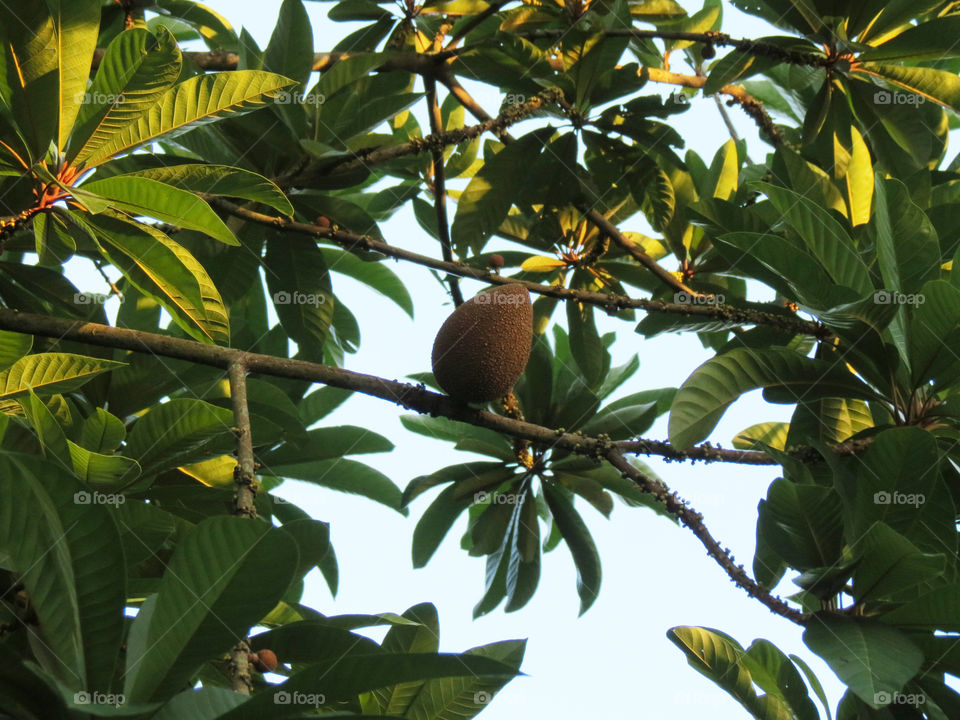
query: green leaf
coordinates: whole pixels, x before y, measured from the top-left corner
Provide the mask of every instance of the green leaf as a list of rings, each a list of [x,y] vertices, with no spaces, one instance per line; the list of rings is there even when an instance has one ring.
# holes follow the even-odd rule
[[[199,193],[225,197],[240,198],[265,204],[275,209],[285,216],[292,216],[295,211],[284,193],[274,182],[259,174],[238,168],[219,165],[182,164],[170,166],[153,168],[126,174],[120,177],[139,177],[175,186],[192,193]]]
[[[43,396],[59,393],[73,392],[98,374],[123,367],[125,363],[67,353],[44,353],[21,357],[8,368],[0,373],[0,399],[9,399],[25,394],[31,390]]]
[[[505,465],[501,462],[479,461],[457,465],[448,466],[428,475],[419,476],[410,481],[404,491],[401,504],[405,508],[414,499],[429,489],[438,485],[451,482],[455,483],[473,478],[488,477],[507,479],[512,473],[505,473]]]
[[[4,370],[29,353],[33,343],[33,337],[30,335],[4,330],[0,330],[0,370]]]
[[[842,506],[840,498],[832,488],[816,485],[799,484],[781,478],[776,480],[769,486],[767,498],[760,501],[758,509],[758,530],[778,555],[793,567],[802,570],[830,566],[839,561],[844,543],[841,514]]]
[[[574,359],[589,388],[597,388],[602,381],[609,364],[609,356],[605,357],[606,352],[596,327],[593,306],[573,301],[565,302],[570,336],[570,347]]]
[[[292,442],[288,441],[278,448],[260,455],[257,461],[266,466],[276,466],[342,457],[348,455],[389,452],[395,447],[388,439],[368,429],[350,425],[314,429],[307,432],[305,438]]]
[[[754,689],[752,676],[745,662],[745,652],[739,644],[727,635],[708,628],[678,626],[668,630],[667,636],[686,656],[689,665],[716,684],[734,698],[755,718],[762,720],[793,720],[793,715],[786,704],[780,698],[768,695],[758,697]]]
[[[309,16],[305,9],[301,0],[284,0],[280,8],[279,15],[263,57],[263,69],[292,79],[301,87],[305,85],[310,75],[313,65],[313,34]]]
[[[948,633],[957,633],[960,629],[960,584],[955,583],[939,587],[883,615],[884,622],[909,630],[928,631],[932,629]]]
[[[308,358],[322,361],[324,344],[329,337],[335,301],[331,291],[327,265],[322,252],[312,241],[292,239],[288,236],[281,237],[273,236],[268,237],[265,264],[271,269],[266,275],[268,291],[272,294],[273,303],[285,331],[300,347],[301,352]]]
[[[170,88],[161,95],[150,109],[135,121],[121,129],[87,158],[87,167],[96,166],[115,156],[162,137],[168,139],[197,125],[210,122],[227,113],[234,114],[245,112],[264,104],[263,98],[291,85],[291,81],[281,76],[266,72],[250,70],[203,74],[188,79]]]
[[[809,250],[836,283],[854,290],[861,296],[874,288],[867,267],[846,230],[830,213],[810,199],[791,190],[759,182],[755,187],[769,197],[771,202],[784,219],[794,230]]]
[[[129,435],[125,451],[129,455],[137,459],[149,476],[179,465],[197,461],[220,454],[228,448],[233,438],[233,416],[231,412],[201,400],[188,398],[178,398],[155,406],[137,420]]]
[[[588,610],[595,600],[599,592],[601,580],[601,568],[599,554],[587,527],[569,499],[561,492],[547,482],[543,487],[543,495],[550,509],[553,519],[569,548],[577,571],[577,590],[581,600],[580,609],[581,615]]]
[[[746,450],[763,450],[763,446],[769,446],[779,450],[784,450],[790,424],[782,422],[765,422],[753,425],[741,431],[733,438],[732,443],[735,448]]]
[[[406,515],[406,510],[400,507],[401,491],[386,475],[367,465],[356,461],[343,458],[333,458],[328,460],[293,462],[286,464],[273,464],[268,467],[263,468],[263,472],[272,476],[301,480],[342,492],[360,495],[385,505]]]
[[[128,175],[121,175],[101,180],[95,180],[84,184],[83,190],[94,193],[111,201],[111,206],[138,216],[152,217],[182,227],[204,233],[228,245],[241,245],[231,231],[206,202],[192,193],[169,184],[145,177]]]
[[[82,164],[98,148],[148,110],[157,100],[179,77],[181,66],[181,54],[174,37],[164,28],[159,29],[156,37],[144,29],[133,28],[118,35],[108,46],[92,83],[86,91],[70,142],[68,158],[75,164]]]
[[[960,54],[952,39],[960,35],[960,17],[950,16],[926,19],[900,33],[893,38],[860,53],[858,59],[862,62],[917,60],[923,58],[938,60],[956,57]]]
[[[514,474],[512,470],[498,463],[499,466],[465,479],[443,490],[434,500],[421,517],[414,531],[412,547],[413,564],[415,568],[424,567],[433,555],[457,518],[471,505],[480,501],[478,496],[510,479]]]
[[[886,289],[909,294],[918,292],[925,282],[936,277],[939,272],[939,244],[936,231],[923,210],[912,201],[908,190],[904,184],[894,179],[877,181],[875,196],[875,221],[877,248],[877,261]]]
[[[875,709],[884,705],[883,696],[899,692],[920,668],[923,661],[923,653],[901,632],[874,620],[841,616],[821,611],[812,617],[803,634],[804,644],[826,661],[843,682],[863,701]]]
[[[64,149],[82,103],[89,73],[89,68],[99,33],[100,3],[96,0],[47,0],[56,29],[56,52],[59,81],[59,128],[56,140],[58,148]]]
[[[229,340],[229,319],[221,298],[205,269],[186,249],[155,228],[119,216],[103,215],[88,216],[69,210],[72,220],[93,233],[99,242],[99,250],[144,294],[155,299],[167,310],[182,329],[201,342],[217,341],[226,344]]]
[[[327,705],[354,700],[358,694],[399,683],[419,681],[447,677],[469,677],[505,682],[518,674],[511,666],[493,659],[472,654],[392,653],[380,653],[373,655],[353,655],[346,657],[327,658],[297,673],[282,685],[274,686],[276,691],[260,693],[235,710],[221,716],[217,720],[257,720],[264,717],[281,718],[302,713],[303,707],[295,704],[276,704],[275,692],[288,693],[291,698],[294,692],[323,695]]]
[[[402,280],[383,262],[369,262],[362,260],[352,253],[330,248],[320,248],[320,252],[331,271],[348,276],[364,284],[395,303],[412,319],[414,315],[413,302],[407,289]]]
[[[841,365],[803,357],[786,348],[771,347],[763,349],[741,348],[715,357],[697,368],[678,391],[671,408],[669,423],[670,442],[678,449],[684,449],[707,438],[729,405],[745,392],[757,388],[780,388],[790,393],[798,400],[808,400],[821,397],[847,397],[874,399],[874,393]]]
[[[530,167],[541,152],[544,140],[542,132],[533,132],[502,148],[495,154],[491,154],[491,145],[487,146],[483,166],[470,181],[458,200],[456,213],[451,229],[452,240],[460,256],[465,256],[469,247],[475,254],[481,252],[487,240],[499,227],[519,194],[525,182],[522,175],[516,172],[516,167]]]
[[[140,647],[128,647],[125,693],[132,702],[168,698],[190,680],[202,663],[225,652],[279,601],[293,578],[297,563],[297,545],[287,534],[260,520],[222,516],[205,519],[179,542],[161,581],[152,613],[135,620],[131,632],[145,633],[145,644]]]
[[[955,111],[960,110],[960,79],[955,73],[937,69],[911,66],[871,63],[863,63],[862,71],[881,78],[931,101],[942,104]]]
[[[57,659],[48,669],[69,688],[108,691],[114,678],[114,668],[122,639],[126,581],[122,547],[115,523],[106,504],[89,502],[89,494],[59,466],[34,457],[9,453],[0,455],[0,554],[5,558],[4,567],[20,574],[40,624],[34,631]]]
[[[407,711],[406,716],[423,720],[468,720],[481,712],[500,689],[506,684],[507,680],[487,677],[475,677],[461,676],[448,678],[436,678],[425,681]],[[523,658],[526,640],[508,640],[470,649],[463,656],[477,656],[491,658],[518,670]]]
[[[882,600],[915,588],[919,584],[931,581],[943,574],[945,567],[945,558],[943,554],[923,554],[914,544],[882,522],[876,522],[854,547],[861,556],[853,576],[854,596],[860,604],[866,600]]]

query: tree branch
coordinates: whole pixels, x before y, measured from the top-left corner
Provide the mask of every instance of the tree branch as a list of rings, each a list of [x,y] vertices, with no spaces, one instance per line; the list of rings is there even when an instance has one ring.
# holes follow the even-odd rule
[[[241,359],[236,359],[228,363],[228,373],[234,419],[234,430],[237,440],[237,457],[238,463],[234,470],[235,499],[234,504],[234,514],[250,517],[256,517],[257,513],[254,500],[256,494],[255,485],[255,465],[249,409],[247,400],[246,379],[246,369]]]
[[[825,325],[800,319],[777,306],[761,306],[757,308],[742,308],[718,304],[674,303],[578,290],[552,285],[545,285],[491,273],[460,262],[441,260],[402,249],[367,236],[336,228],[328,228],[299,222],[250,210],[220,198],[203,196],[215,207],[233,216],[282,231],[303,234],[330,240],[350,251],[371,250],[393,258],[410,262],[458,276],[476,279],[492,284],[521,283],[531,292],[567,301],[572,300],[600,307],[611,314],[622,309],[637,309],[648,313],[657,312],[721,320],[739,324],[770,326],[788,332],[809,335],[822,339],[832,337],[831,331]]]
[[[437,221],[437,230],[443,259],[447,262],[453,262],[450,233],[446,205],[444,149],[435,147],[432,151],[432,167],[434,202]],[[431,134],[435,136],[442,134],[443,130],[442,118],[437,98],[436,81],[432,76],[425,79]],[[447,274],[447,280],[454,306],[459,307],[464,302],[457,275]]]
[[[699,539],[709,554],[736,584],[775,613],[798,624],[803,625],[808,621],[808,617],[762,587],[746,573],[742,565],[737,564],[728,549],[721,546],[708,530],[703,521],[703,516],[661,482],[647,477],[627,461],[625,457],[616,449],[610,449],[606,455],[607,460],[622,473],[623,477],[630,479],[646,492],[650,493],[665,505],[667,510],[673,515]]]

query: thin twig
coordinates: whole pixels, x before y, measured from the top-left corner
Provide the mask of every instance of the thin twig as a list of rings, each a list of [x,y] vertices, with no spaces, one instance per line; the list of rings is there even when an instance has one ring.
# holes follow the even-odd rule
[[[437,230],[443,259],[448,262],[453,261],[446,203],[444,154],[443,148],[433,148],[432,153],[432,168],[434,201],[437,220]],[[442,119],[437,97],[436,82],[431,76],[425,79],[431,134],[435,136],[439,135],[443,132]],[[447,279],[454,306],[459,307],[464,302],[457,275],[448,274]]]
[[[663,503],[669,513],[675,517],[697,537],[706,549],[708,554],[721,566],[733,582],[776,614],[801,625],[807,624],[808,617],[762,587],[746,573],[742,565],[736,563],[729,549],[722,547],[709,531],[703,521],[703,516],[662,482],[648,477],[628,462],[624,456],[616,449],[610,449],[606,455],[607,460],[627,478],[635,482],[641,489],[650,494]]]
[[[215,207],[233,216],[282,231],[303,234],[330,240],[350,251],[374,251],[393,258],[417,264],[459,276],[471,278],[493,284],[521,283],[531,292],[568,301],[572,300],[600,307],[611,314],[623,309],[637,309],[645,312],[677,314],[693,317],[721,320],[735,324],[770,326],[785,331],[826,339],[832,336],[831,330],[822,324],[800,319],[779,306],[758,304],[752,308],[706,303],[674,303],[566,288],[558,285],[545,285],[491,273],[463,263],[446,261],[412,252],[377,240],[371,237],[336,228],[307,224],[250,210],[220,198],[203,196]]]

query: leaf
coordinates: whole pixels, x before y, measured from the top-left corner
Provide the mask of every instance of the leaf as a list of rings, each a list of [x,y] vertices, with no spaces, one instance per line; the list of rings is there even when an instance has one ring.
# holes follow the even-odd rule
[[[56,52],[59,81],[59,128],[56,140],[57,148],[64,148],[81,106],[89,72],[89,67],[96,45],[99,32],[100,4],[97,0],[47,0],[56,30]]]
[[[850,127],[852,150],[849,163],[846,170],[845,179],[850,222],[854,226],[865,224],[870,220],[874,187],[874,172],[869,150],[862,137],[856,127]]]
[[[524,180],[522,174],[516,172],[516,167],[530,167],[539,155],[543,145],[543,132],[534,132],[523,137],[492,155],[488,144],[483,167],[473,176],[458,200],[456,212],[451,229],[451,237],[459,255],[465,256],[469,247],[475,254],[481,252],[487,240],[499,227],[519,194]]]
[[[72,220],[93,233],[100,242],[99,249],[130,281],[134,286],[146,295],[155,299],[168,311],[182,329],[200,342],[221,341],[225,343],[229,340],[229,323],[226,309],[208,273],[189,252],[157,229],[148,225],[131,222],[118,216],[100,215],[88,216],[69,210]]]
[[[125,127],[139,118],[179,77],[181,66],[181,54],[174,37],[164,28],[159,29],[156,37],[142,28],[132,28],[117,36],[108,46],[90,88],[81,91],[85,101],[80,109],[70,141],[69,159],[75,164],[83,164],[92,153]]]
[[[401,492],[386,475],[367,465],[356,461],[343,458],[334,458],[327,460],[297,462],[286,464],[275,464],[262,470],[266,474],[305,481],[335,490],[364,496],[406,515],[406,510],[400,507]]]
[[[479,496],[498,486],[513,476],[513,470],[497,462],[497,466],[464,479],[445,489],[438,495],[420,518],[414,531],[412,547],[413,564],[415,568],[424,567],[433,555],[457,518],[471,505],[480,501]]]
[[[125,451],[130,456],[137,459],[148,475],[158,474],[166,469],[220,454],[232,444],[233,416],[231,412],[198,399],[177,398],[152,408],[138,419],[130,432]]]
[[[861,295],[871,291],[873,287],[866,264],[860,257],[852,240],[842,225],[825,210],[810,199],[791,190],[758,182],[755,187],[769,197],[771,202],[804,243],[811,253],[836,283],[854,290]]]
[[[609,366],[609,356],[606,352],[596,327],[593,306],[584,304],[572,300],[565,303],[570,336],[570,346],[573,357],[589,388],[597,388],[603,380],[606,370]]]
[[[161,581],[152,613],[135,619],[131,632],[145,633],[144,646],[128,648],[125,696],[133,702],[169,697],[189,681],[203,662],[225,652],[280,600],[292,579],[297,563],[297,546],[288,535],[262,521],[245,518],[220,516],[207,519],[196,526],[178,544]]]
[[[267,241],[267,252],[264,261],[270,272],[266,273],[267,287],[272,296],[273,304],[284,330],[300,347],[301,352],[309,359],[323,360],[323,345],[329,337],[335,302],[331,291],[328,270],[323,254],[312,241],[293,241],[287,237],[270,236]]]
[[[504,477],[504,464],[500,462],[477,461],[458,465],[448,466],[428,475],[419,476],[410,481],[404,491],[401,504],[404,508],[417,497],[431,488],[441,484],[466,480],[483,476],[490,472],[494,476]]]
[[[83,189],[111,200],[111,206],[138,216],[152,217],[182,227],[206,234],[228,245],[241,245],[230,230],[206,202],[192,193],[169,184],[141,176],[121,175],[101,180],[96,180],[84,184]]]
[[[414,305],[408,290],[400,277],[383,262],[369,262],[362,260],[352,253],[330,248],[320,248],[320,252],[331,271],[348,276],[366,285],[381,295],[391,300],[412,319],[414,315]]]
[[[199,193],[227,197],[240,198],[265,204],[275,209],[285,216],[292,216],[295,211],[284,193],[274,182],[259,174],[238,168],[220,165],[187,164],[153,168],[126,174],[120,177],[139,177],[175,186],[192,193]]]
[[[263,98],[291,85],[291,80],[268,72],[249,70],[234,71],[199,75],[188,79],[170,88],[161,95],[150,109],[134,122],[121,129],[87,158],[87,167],[94,167],[115,156],[162,137],[168,139],[200,124],[210,122],[227,113],[235,114],[249,111],[263,104]]]
[[[669,433],[671,444],[678,449],[685,449],[702,440],[707,438],[729,405],[742,394],[758,387],[783,389],[798,399],[808,400],[821,397],[846,397],[874,399],[873,392],[842,366],[827,362],[803,357],[786,348],[771,347],[763,349],[741,348],[715,357],[702,365],[684,382],[674,399],[669,420]]]
[[[884,622],[909,630],[928,631],[932,629],[947,633],[957,633],[960,629],[960,584],[955,583],[938,587],[922,595],[916,599],[882,615]]]
[[[956,74],[943,70],[921,67],[872,63],[864,63],[862,71],[886,80],[926,99],[943,105],[955,111],[960,110],[960,79]]]
[[[386,438],[370,430],[356,426],[342,426],[319,428],[308,431],[303,439],[292,442],[288,441],[279,447],[260,455],[258,460],[263,466],[283,465],[335,458],[357,454],[390,452],[395,446]]]
[[[0,455],[0,554],[5,558],[4,567],[20,574],[39,622],[38,633],[57,661],[49,669],[70,689],[109,691],[122,637],[126,579],[123,551],[114,521],[106,504],[89,502],[91,495],[59,466],[36,458],[7,452]]]
[[[580,607],[580,615],[588,610],[595,600],[599,592],[601,579],[600,557],[592,538],[585,524],[569,499],[548,483],[543,484],[543,493],[554,520],[570,550],[577,572],[577,590],[581,600]]]
[[[960,17],[941,17],[927,18],[913,26],[909,26],[894,37],[859,54],[858,61],[863,62],[915,60],[931,56],[929,59],[940,60],[958,56],[958,52],[950,39],[960,34]]]
[[[302,714],[303,707],[294,704],[276,703],[275,693],[285,693],[280,697],[293,697],[293,693],[322,695],[327,705],[354,700],[358,694],[399,683],[419,681],[445,677],[468,677],[503,682],[515,676],[518,672],[508,665],[490,658],[470,654],[424,653],[380,653],[373,655],[353,655],[346,657],[328,658],[297,673],[284,683],[276,686],[274,692],[260,693],[235,710],[220,716],[217,720],[256,720],[263,717],[278,718]]]
[[[757,529],[778,555],[792,567],[803,570],[830,566],[840,561],[843,545],[843,527],[840,498],[832,488],[816,485],[799,484],[781,478],[776,480],[769,486],[767,498],[759,502]]]
[[[0,330],[0,370],[4,370],[29,353],[33,343],[33,337],[30,335],[4,330]]]
[[[0,373],[0,399],[9,399],[25,394],[31,390],[40,395],[71,392],[82,386],[96,375],[122,367],[125,363],[67,353],[44,353],[21,357],[8,368]]]
[[[923,554],[914,544],[882,522],[876,522],[854,547],[861,557],[853,576],[854,596],[858,602],[881,600],[903,593],[942,575],[945,569],[945,558],[943,554]]]
[[[790,424],[782,422],[765,422],[753,425],[739,432],[733,439],[732,443],[735,448],[746,450],[763,450],[763,446],[770,446],[779,450],[784,450]]]
[[[802,635],[804,642],[811,650],[824,659],[837,675],[857,696],[871,707],[878,708],[885,704],[883,696],[899,692],[920,668],[923,661],[923,654],[902,632],[873,620],[840,616],[825,612],[814,614]]]
[[[734,698],[755,718],[762,720],[793,720],[793,715],[782,699],[768,695],[758,697],[753,687],[753,679],[745,663],[745,651],[732,638],[709,628],[678,626],[667,631],[667,638],[683,651],[689,665],[716,684]]]
[[[926,281],[936,278],[939,271],[939,245],[935,229],[920,207],[913,202],[905,185],[897,180],[890,179],[877,182],[875,196],[875,222],[877,245],[877,262],[887,289],[904,293],[916,293]]]
[[[566,266],[566,262],[555,257],[537,256],[531,256],[521,263],[521,270],[528,272],[542,273],[551,272],[559,268]]]

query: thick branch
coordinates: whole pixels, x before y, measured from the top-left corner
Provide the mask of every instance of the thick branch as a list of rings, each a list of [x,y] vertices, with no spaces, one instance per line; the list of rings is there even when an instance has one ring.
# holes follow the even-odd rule
[[[343,369],[299,360],[245,352],[241,350],[149,333],[96,324],[0,309],[0,328],[35,335],[186,360],[239,373],[244,366],[248,371],[320,383],[356,391],[389,401],[411,410],[441,416],[497,431],[551,448],[555,447],[601,459],[605,457],[626,476],[664,503],[669,511],[690,528],[735,582],[777,613],[796,622],[803,622],[805,617],[759,587],[712,537],[703,524],[701,516],[690,508],[661,482],[646,477],[626,461],[621,452],[605,440],[560,431],[473,408],[425,388]]]
[[[727,548],[723,548],[707,529],[703,521],[703,516],[692,508],[674,492],[661,482],[647,477],[627,461],[625,457],[616,449],[610,449],[606,455],[607,460],[622,473],[624,477],[633,480],[640,488],[654,496],[665,505],[667,510],[673,515],[697,537],[707,550],[708,554],[718,563],[735,583],[766,606],[773,612],[796,623],[803,625],[807,622],[808,617],[762,587],[748,575],[742,566],[737,564]]]
[[[237,455],[238,463],[234,470],[235,498],[234,514],[256,518],[257,513],[254,503],[255,493],[255,466],[249,409],[247,400],[246,379],[246,369],[240,360],[234,360],[228,364],[228,371],[234,420],[234,429],[237,439]]]
[[[552,285],[545,285],[490,273],[463,263],[441,260],[402,249],[366,236],[335,228],[325,228],[253,211],[219,198],[206,197],[212,205],[236,217],[282,231],[309,235],[330,240],[349,250],[372,250],[388,256],[463,277],[473,278],[492,284],[521,283],[532,293],[554,297],[567,301],[573,300],[601,307],[610,314],[622,309],[636,309],[646,312],[659,312],[714,319],[740,324],[769,326],[789,332],[814,336],[823,339],[831,336],[829,329],[820,324],[776,312],[779,308],[762,309],[740,308],[720,304],[674,303],[578,290]]]
[[[334,173],[345,173],[427,151],[433,152],[480,136],[489,131],[500,135],[506,128],[526,118],[548,103],[556,102],[563,92],[552,87],[531,97],[523,103],[511,106],[495,118],[487,116],[477,125],[434,133],[405,143],[384,148],[372,148],[361,150],[337,160],[314,163],[292,176],[278,179],[278,183],[283,187],[308,187],[319,178],[325,178]]]
[[[437,221],[437,231],[441,246],[442,258],[447,262],[453,262],[450,235],[446,204],[444,154],[443,148],[433,148],[432,153],[432,167],[434,202]],[[442,119],[436,91],[436,81],[431,77],[425,79],[431,134],[437,136],[443,132]],[[463,304],[463,297],[457,276],[452,274],[448,274],[447,281],[449,285],[451,297],[456,308]]]

